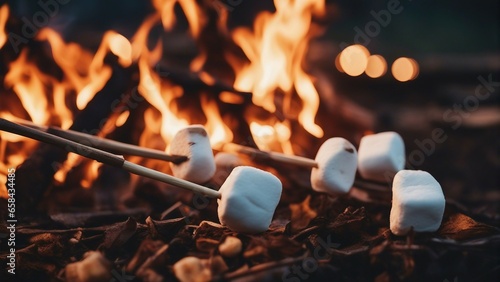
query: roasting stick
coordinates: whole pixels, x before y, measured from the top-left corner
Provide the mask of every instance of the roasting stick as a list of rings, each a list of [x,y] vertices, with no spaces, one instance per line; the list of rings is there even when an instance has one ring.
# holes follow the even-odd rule
[[[274,152],[262,151],[231,143],[224,145],[223,150],[234,151],[263,159],[269,159],[289,164],[312,168],[311,175],[311,185],[313,189],[319,192],[324,192],[335,195],[348,193],[353,185],[357,168],[357,154],[356,149],[350,142],[343,138],[335,137],[325,141],[320,148],[314,160],[298,156],[288,155]]]
[[[53,126],[43,126],[37,125],[29,121],[20,119],[18,122],[26,126],[40,130],[78,143],[87,142],[89,146],[103,150],[112,153],[123,155],[129,155],[138,156],[146,158],[156,159],[174,163],[174,164],[178,164],[188,160],[188,157],[176,155],[169,155],[162,151],[148,148],[145,148],[108,139],[102,138],[81,132],[70,130],[66,130]]]
[[[279,162],[288,164],[301,166],[307,168],[318,168],[318,164],[315,160],[303,157],[284,154],[282,153],[267,151],[263,151],[255,148],[244,146],[238,144],[232,143],[228,143],[223,146],[221,152],[233,152],[239,153],[253,157],[261,161],[272,160]],[[385,193],[388,191],[389,184],[385,182],[377,181],[355,177],[353,184],[355,187],[362,188],[365,190],[370,190]],[[236,164],[238,161],[233,160]]]
[[[265,151],[258,149],[233,143],[228,143],[223,146],[221,151],[228,152],[235,152],[250,156],[262,161],[271,160],[312,169],[316,170],[322,166],[318,161],[309,158],[298,156],[269,151]],[[359,187],[366,188],[369,190],[386,191],[390,184],[377,180],[355,177],[353,184]],[[323,155],[324,160],[322,161],[323,165],[330,159],[332,160],[337,154],[323,150],[322,154],[319,151],[316,159],[319,159],[320,155]],[[334,193],[339,192],[338,189],[333,189]],[[345,147],[349,147],[348,143],[344,142]],[[354,162],[353,158],[348,158],[351,162]],[[334,187],[336,185],[331,184],[330,187]],[[354,154],[355,149],[351,148]],[[354,167],[353,163],[350,167]],[[331,168],[335,166],[330,165]],[[325,178],[324,174],[322,178]],[[324,188],[319,190],[325,190]]]
[[[304,167],[309,168],[317,168],[318,164],[315,160],[299,156],[285,154],[276,152],[268,151],[263,151],[255,148],[244,146],[238,144],[232,143],[228,143],[223,146],[222,151],[235,152],[241,153],[249,156],[253,156],[259,159],[264,160],[272,160],[280,162]]]
[[[66,150],[80,155],[87,158],[95,160],[102,163],[122,168],[132,173],[160,181],[169,184],[214,198],[221,198],[221,193],[206,187],[181,179],[172,176],[161,172],[126,161],[123,157],[115,155],[105,151],[91,147],[57,136],[25,126],[14,123],[4,119],[0,118],[0,130],[9,132],[37,140],[46,143],[54,145]]]

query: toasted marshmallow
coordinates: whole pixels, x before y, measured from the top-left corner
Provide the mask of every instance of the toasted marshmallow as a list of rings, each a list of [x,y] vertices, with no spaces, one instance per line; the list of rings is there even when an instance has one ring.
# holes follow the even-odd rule
[[[353,184],[357,167],[357,153],[355,148],[350,142],[343,138],[336,137],[328,139],[324,142],[318,151],[315,160],[318,164],[318,168],[313,168],[311,174],[311,183],[314,190],[331,194],[341,194],[348,193]]]
[[[216,168],[214,159],[208,135],[203,126],[199,125],[191,125],[177,132],[170,145],[170,155],[178,155],[187,156],[188,160],[182,163],[178,164],[171,163],[170,165],[174,176],[196,183],[204,183],[211,179],[215,172]]]

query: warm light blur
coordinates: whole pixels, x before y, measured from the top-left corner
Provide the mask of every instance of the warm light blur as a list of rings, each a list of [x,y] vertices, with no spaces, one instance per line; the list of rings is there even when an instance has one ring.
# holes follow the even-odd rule
[[[290,143],[291,131],[290,125],[288,121],[283,121],[285,122],[278,122],[274,125],[274,129],[276,134],[276,139],[281,143],[282,149],[284,153],[293,155],[294,154],[291,142]]]
[[[6,42],[7,40],[7,32],[5,28],[6,23],[9,16],[9,8],[7,4],[5,4],[0,7],[0,50]]]
[[[402,57],[396,60],[393,64],[391,70],[394,77],[399,81],[403,82],[415,79],[418,75],[419,71],[418,63],[414,60],[410,58]]]
[[[131,44],[123,35],[116,33],[109,33],[109,43],[108,41],[110,51],[114,54],[119,58],[119,62],[122,66],[129,67],[132,62],[132,48]]]
[[[340,61],[340,57],[342,53],[342,52],[340,53],[336,56],[335,61],[334,63],[336,68],[339,72],[343,73],[345,72],[342,68]]]
[[[98,91],[102,89],[111,76],[112,72],[112,68],[104,64],[104,60],[106,56],[110,51],[118,57],[121,65],[126,66],[130,65],[132,59],[132,55],[130,43],[125,37],[113,31],[107,31],[104,35],[101,43],[89,67],[89,81],[78,94],[76,103],[79,109],[84,109],[86,106],[93,98]]]
[[[222,119],[216,102],[212,100],[209,100],[206,96],[202,96],[202,105],[203,111],[207,119],[205,127],[210,138],[210,142],[213,148],[218,149],[222,147],[226,143],[231,142],[233,138],[233,134],[232,132]]]
[[[206,72],[203,71],[199,73],[199,76],[202,81],[208,85],[213,85],[215,84],[215,80],[211,75]]]
[[[382,56],[378,55],[371,55],[368,59],[367,64],[367,68],[366,66],[365,72],[369,77],[373,78],[377,78],[383,76],[387,71],[387,65],[386,61]]]
[[[30,62],[29,62],[26,49],[24,49],[16,60],[9,65],[9,71],[5,77],[4,82],[5,86],[12,88],[19,99],[23,107],[29,115],[32,121],[38,124],[46,124],[51,115],[51,113],[47,110],[49,106],[49,102],[46,96],[46,90],[45,86],[55,83],[55,79],[48,76],[39,70],[37,66]]]
[[[340,65],[342,70],[347,74],[351,76],[358,76],[362,74],[365,70],[368,63],[368,59],[370,55],[369,51],[363,46],[358,44],[356,44],[347,47],[341,52],[339,62],[340,60]]]
[[[178,117],[177,112],[176,104],[172,103],[174,99],[183,95],[183,90],[178,86],[174,86],[170,87],[166,86],[162,87],[158,74],[154,72],[148,64],[146,58],[141,58],[139,62],[139,68],[141,73],[139,87],[138,89],[142,96],[155,108],[161,113],[161,121],[162,121],[160,133],[164,140],[168,143],[170,142],[177,131],[189,125],[187,120]]]
[[[174,7],[178,2],[182,9],[188,21],[190,29],[191,35],[196,38],[199,34],[202,26],[205,24],[206,20],[205,14],[201,10],[199,6],[197,5],[195,0],[153,0],[153,4],[156,9],[160,14],[164,29],[167,30],[171,30],[176,22],[176,17]]]
[[[269,150],[272,142],[275,141],[275,130],[272,126],[268,125],[262,125],[256,122],[251,122],[250,125],[250,129],[254,138],[254,140],[258,147],[262,150]]]
[[[245,101],[243,97],[237,94],[231,92],[225,91],[224,91],[219,94],[219,98],[222,102],[230,104],[243,104]]]
[[[420,72],[420,70],[419,65],[415,59],[410,58],[410,62],[412,63],[414,72],[412,77],[411,80],[413,80],[417,78]]]
[[[91,188],[92,185],[99,175],[99,169],[102,165],[102,163],[95,161],[89,160],[85,160],[86,163],[84,171],[85,174],[80,183],[80,185],[84,188]]]
[[[127,110],[127,111],[122,112],[118,117],[115,122],[115,126],[118,127],[119,127],[123,126],[129,117],[130,115],[130,111]]]

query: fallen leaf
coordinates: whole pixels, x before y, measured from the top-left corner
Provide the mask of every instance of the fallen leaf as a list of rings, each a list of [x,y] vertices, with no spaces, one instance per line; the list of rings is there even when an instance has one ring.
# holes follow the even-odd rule
[[[439,231],[438,230],[439,234],[447,238],[458,240],[463,240],[483,237],[499,233],[498,229],[492,226],[477,222],[471,218],[461,213],[457,213],[450,216],[442,225]]]
[[[130,218],[127,221],[119,223],[113,225],[105,231],[103,243],[99,247],[99,248],[107,251],[111,251],[120,249],[136,232],[137,228],[137,223],[134,219]]]

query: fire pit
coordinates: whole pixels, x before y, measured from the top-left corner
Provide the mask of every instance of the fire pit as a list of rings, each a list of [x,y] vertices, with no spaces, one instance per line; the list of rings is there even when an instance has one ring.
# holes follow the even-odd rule
[[[3,280],[92,281],[273,281],[434,280],[438,281],[495,280],[499,275],[498,146],[498,53],[480,50],[469,60],[393,47],[383,36],[384,28],[396,34],[395,23],[411,5],[394,0],[371,10],[340,2],[316,0],[247,3],[243,1],[192,0],[110,3],[51,0],[28,4],[24,1],[0,5],[0,53],[2,86],[0,90],[0,255]],[[345,32],[346,18],[356,19],[361,13],[371,16],[364,24],[356,24],[348,41],[331,33],[333,28]],[[410,3],[417,11],[423,7]]]

